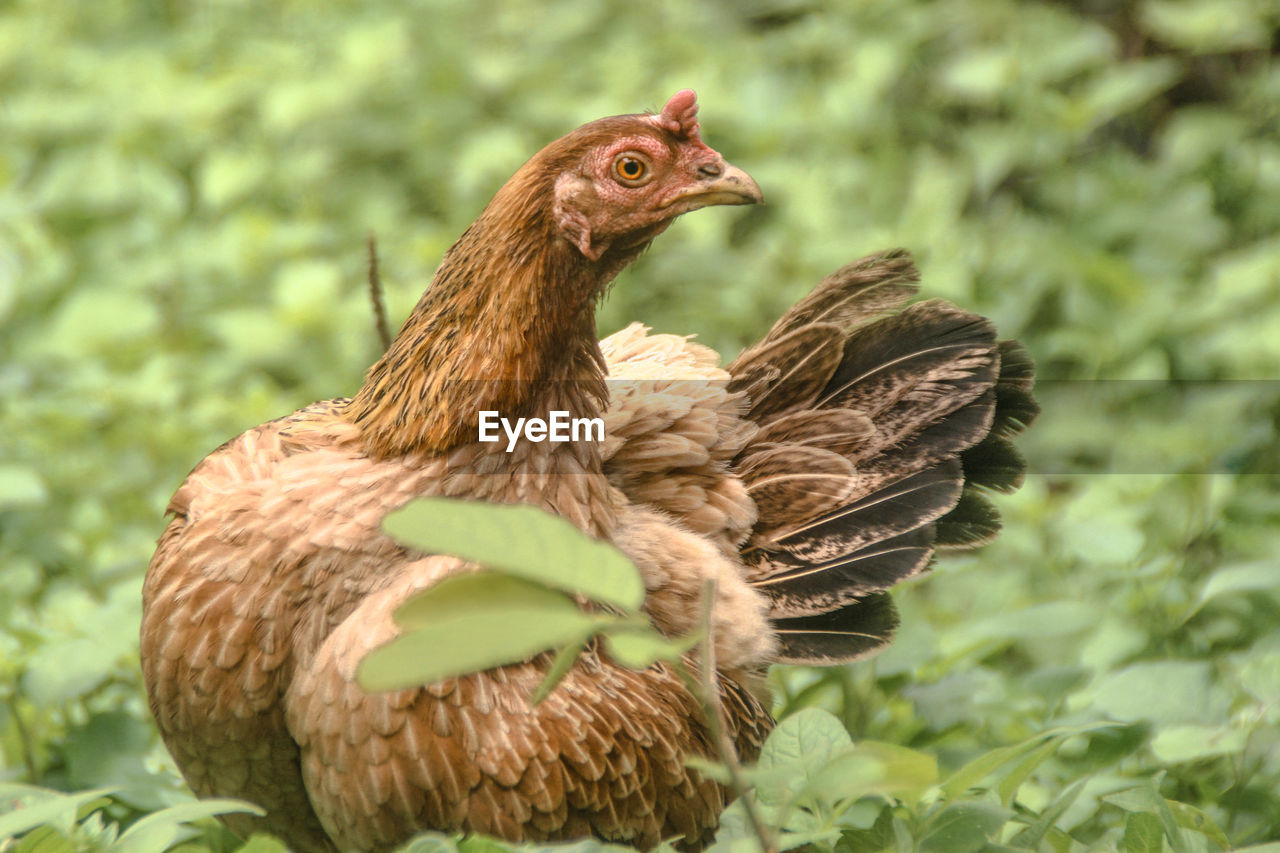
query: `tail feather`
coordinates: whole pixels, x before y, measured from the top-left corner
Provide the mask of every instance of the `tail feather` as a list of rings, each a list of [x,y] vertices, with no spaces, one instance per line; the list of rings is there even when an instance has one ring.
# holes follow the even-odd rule
[[[766,337],[731,365],[732,387],[749,395],[749,417],[762,426],[733,462],[759,509],[759,520],[742,549],[750,583],[768,599],[781,646],[779,662],[830,663],[864,657],[887,642],[898,620],[885,589],[927,570],[935,547],[974,547],[996,536],[1000,516],[981,491],[1011,491],[1019,486],[1025,464],[1009,440],[1033,421],[1038,411],[1032,392],[1035,367],[1025,349],[1015,342],[997,342],[991,322],[936,299],[898,310],[915,291],[918,275],[907,253],[896,250],[852,263],[828,277],[781,318]]]
[[[805,410],[788,414],[776,419],[755,436],[755,445],[765,447],[786,443],[800,445],[821,447],[853,460],[860,449],[866,445],[876,433],[876,427],[868,416],[849,409],[826,409],[822,410]]]
[[[838,454],[822,448],[802,445],[779,445],[747,456],[740,465],[739,472],[747,486],[748,493],[757,505],[758,512],[781,523],[789,519],[801,520],[819,515],[839,506],[849,498],[853,484],[854,468],[852,463]]]
[[[895,412],[886,414],[887,428],[876,433],[852,458],[862,475],[868,478],[868,488],[872,477],[878,475],[885,481],[953,456],[983,440],[990,430],[994,417],[995,394],[988,392],[952,410],[943,418],[923,427]],[[885,437],[885,431],[898,438]]]
[[[848,662],[873,655],[887,644],[898,624],[896,609],[887,593],[880,592],[870,595],[846,606],[826,613],[796,618],[779,618],[772,621],[781,646],[775,659],[781,663],[822,666]]]
[[[1026,465],[1025,460],[1009,440],[995,435],[991,435],[965,451],[960,456],[967,483],[1003,493],[1012,493],[1022,486]]]
[[[1001,527],[1000,513],[989,500],[972,487],[965,487],[958,504],[935,524],[936,536],[935,544],[939,547],[958,549],[970,549],[988,543],[996,537]]]
[[[781,317],[761,343],[768,343],[792,331],[814,323],[832,324],[842,329],[850,328],[878,315],[897,310],[916,292],[919,274],[908,252],[898,248],[857,260],[826,277],[804,298],[797,303]]]
[[[894,537],[875,542],[863,548],[828,562],[808,562],[780,553],[775,559],[787,560],[790,565],[784,570],[781,564],[774,563],[775,573],[753,582],[755,588],[770,599],[772,615],[776,618],[810,616],[840,608],[873,593],[888,589],[899,582],[923,571],[932,557],[934,541],[933,531],[927,526],[921,526]]]
[[[875,419],[889,409],[899,409],[925,424],[946,413],[949,406],[972,399],[991,387],[999,366],[993,326],[984,319],[937,300],[912,305],[903,312],[854,330],[845,341],[843,357],[818,402],[819,407],[834,405],[861,411]]]
[[[999,342],[1000,364],[999,378],[995,387],[997,398],[997,416],[991,432],[1002,438],[1010,438],[1020,433],[1033,423],[1040,412],[1040,408],[1033,395],[1034,379],[1034,363],[1023,345],[1019,341],[1006,340]]]
[[[756,555],[780,552],[811,563],[832,562],[876,542],[891,538],[934,521],[952,509],[958,502],[963,485],[959,465],[954,459],[942,464],[911,475],[876,490],[831,512],[790,528],[783,533],[762,541],[749,542],[743,553],[753,569],[750,580],[758,576],[753,566],[765,564]]]
[[[840,360],[843,348],[843,337],[839,327],[826,324],[816,324],[799,328],[744,352],[728,369],[733,378],[729,384],[729,391],[745,391],[750,401],[749,417],[759,423],[767,423],[774,415],[810,405],[824,387],[826,380]]]
[[[1034,422],[1040,410],[1032,392],[1034,384],[1034,364],[1024,347],[1018,341],[1000,341],[1000,370],[994,389],[995,403],[990,431],[987,437],[960,455],[966,483],[958,506],[937,522],[937,543],[939,547],[966,549],[988,543],[995,538],[1001,526],[999,512],[980,491],[987,490],[1008,493],[1020,488],[1025,475],[1026,461],[1010,440]]]

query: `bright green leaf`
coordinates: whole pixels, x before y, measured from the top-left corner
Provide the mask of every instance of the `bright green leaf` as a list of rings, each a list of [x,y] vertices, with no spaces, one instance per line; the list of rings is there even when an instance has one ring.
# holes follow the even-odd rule
[[[633,669],[644,669],[658,661],[677,662],[700,640],[699,634],[675,639],[667,639],[651,628],[641,629],[621,627],[605,632],[605,642],[611,658],[624,666]]]
[[[1114,719],[1125,721],[1145,720],[1158,723],[1197,722],[1210,717],[1210,665],[1201,661],[1143,661],[1111,673],[1100,680],[1094,696],[1095,704]]]
[[[408,599],[396,612],[396,621],[404,630],[399,636],[365,656],[358,668],[358,680],[367,691],[403,689],[525,660],[541,652],[581,640],[611,621],[612,617],[583,613],[571,599],[539,584],[494,572],[479,572],[448,578]]]
[[[585,638],[574,642],[570,642],[558,650],[543,680],[535,691],[531,699],[531,704],[536,706],[546,699],[559,684],[572,668],[577,661],[586,644]]]
[[[853,747],[852,739],[840,721],[828,712],[817,708],[805,708],[783,719],[765,741],[759,757],[756,784],[757,795],[762,802],[771,805],[779,805],[794,796],[813,789],[815,780],[822,770],[832,759],[847,754]],[[863,761],[858,765],[865,774],[868,762]]]
[[[956,799],[1000,768],[1013,761],[1030,755],[1033,759],[1041,753],[1048,744],[1060,744],[1062,740],[1068,737],[1115,726],[1111,723],[1095,723],[1076,726],[1064,726],[1044,731],[1016,744],[994,749],[977,756],[955,771],[940,788],[946,797]],[[1019,771],[1028,772],[1040,762],[1032,760],[1028,766],[1019,765]]]
[[[1199,595],[1199,604],[1203,604],[1218,596],[1235,593],[1280,588],[1280,570],[1273,561],[1266,560],[1256,562],[1226,566],[1215,571],[1204,584]]]
[[[952,803],[931,820],[929,827],[921,839],[919,846],[920,853],[974,853],[983,848],[1012,815],[1010,810],[984,803]]]
[[[851,799],[868,794],[876,793],[909,801],[916,799],[927,789],[936,784],[938,779],[937,760],[935,756],[893,744],[864,740],[856,743],[850,751],[833,759],[814,773],[810,786],[812,792],[830,800],[846,797]]]
[[[1068,787],[1052,800],[1030,824],[1015,836],[1013,842],[1030,849],[1035,849],[1046,835],[1051,831],[1062,816],[1075,802],[1084,789],[1089,780],[1081,779]]]
[[[1159,820],[1155,815],[1144,812],[1132,812],[1127,815],[1121,846],[1122,853],[1162,853],[1164,846],[1164,834]]]
[[[1105,802],[1130,812],[1154,811],[1159,801],[1159,797],[1149,784],[1144,784],[1105,795],[1100,798]]]
[[[1022,784],[1028,779],[1032,772],[1057,751],[1061,744],[1058,739],[1049,739],[1021,759],[998,783],[997,788],[1002,804],[1006,806],[1012,805]]]
[[[1169,763],[1192,761],[1214,756],[1241,752],[1246,746],[1247,731],[1227,726],[1175,725],[1160,728],[1151,742],[1151,749],[1161,761]]]
[[[1201,833],[1225,850],[1231,849],[1232,845],[1226,834],[1211,816],[1205,812],[1188,804],[1175,801],[1166,801],[1180,827]]]
[[[1256,654],[1251,649],[1239,671],[1242,686],[1260,703],[1270,706],[1280,705],[1280,652],[1271,652],[1263,654]]]
[[[29,467],[10,465],[0,465],[0,510],[13,509],[29,509],[41,506],[48,501],[48,489],[44,480],[37,471]]]
[[[817,708],[808,708],[799,711],[782,720],[767,739],[761,751],[759,762],[761,768],[789,767],[798,764],[813,766],[853,747],[852,738],[837,718],[828,712]]]
[[[20,835],[47,822],[67,831],[76,823],[78,810],[83,806],[94,803],[106,804],[105,795],[110,793],[110,789],[99,789],[68,794],[27,787],[21,795],[25,801],[21,807],[0,815],[0,839]],[[17,805],[15,801],[8,805]]]
[[[76,847],[68,837],[51,826],[45,825],[32,830],[22,837],[13,848],[6,847],[6,851],[10,850],[14,853],[77,853]]]
[[[243,801],[226,799],[209,799],[174,805],[148,814],[130,826],[119,838],[115,849],[122,853],[150,853],[154,851],[167,849],[184,832],[182,824],[201,819],[229,813],[245,813],[261,816],[266,813],[260,807]]]
[[[638,571],[626,556],[609,544],[592,540],[565,520],[528,505],[497,505],[477,502],[432,498],[415,500],[384,518],[383,526],[390,535],[424,552],[453,555],[488,567],[610,604],[629,612],[638,611],[645,593]]]
[[[1139,6],[1142,22],[1159,39],[1169,45],[1198,52],[1228,52],[1266,49],[1271,43],[1275,23],[1274,10],[1268,16],[1266,3],[1242,2],[1224,2],[1220,0],[1147,0]]]

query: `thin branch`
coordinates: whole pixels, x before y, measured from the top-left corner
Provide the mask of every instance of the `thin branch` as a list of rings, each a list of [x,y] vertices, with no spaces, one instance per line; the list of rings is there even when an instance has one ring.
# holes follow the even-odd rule
[[[716,661],[712,618],[717,589],[716,577],[706,579],[703,592],[702,624],[704,633],[701,649],[700,671],[696,680],[682,664],[679,668],[691,690],[700,703],[709,728],[718,757],[728,772],[731,791],[741,801],[764,853],[778,853],[779,846],[771,830],[763,818],[753,797],[749,796],[750,786],[732,741],[729,737],[719,690],[716,680]]]
[[[371,231],[367,238],[368,270],[367,274],[369,293],[374,315],[376,330],[384,351],[389,348],[392,340],[383,293],[382,283],[380,277],[375,235]]]

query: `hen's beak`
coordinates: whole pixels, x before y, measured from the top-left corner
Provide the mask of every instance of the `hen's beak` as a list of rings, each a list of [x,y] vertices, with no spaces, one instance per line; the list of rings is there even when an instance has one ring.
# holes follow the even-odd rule
[[[761,203],[763,199],[761,191],[756,183],[745,171],[722,160],[702,164],[698,169],[696,182],[669,202],[668,206],[679,206],[685,212],[713,205],[740,205]]]

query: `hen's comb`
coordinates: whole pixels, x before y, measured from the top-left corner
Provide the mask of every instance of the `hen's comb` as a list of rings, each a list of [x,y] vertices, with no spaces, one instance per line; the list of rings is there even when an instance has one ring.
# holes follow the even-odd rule
[[[698,107],[695,92],[689,88],[678,92],[671,97],[657,118],[660,124],[678,136],[693,141],[700,141],[697,117]]]

